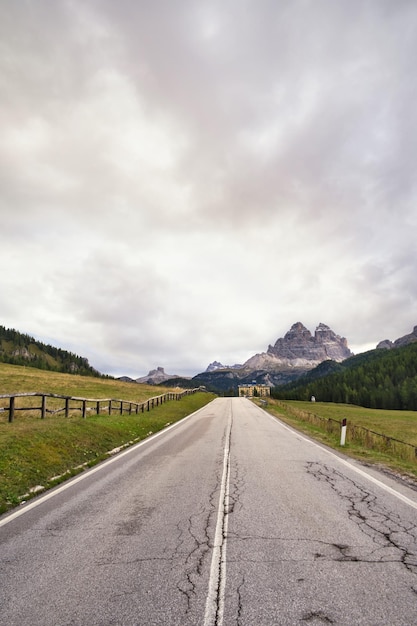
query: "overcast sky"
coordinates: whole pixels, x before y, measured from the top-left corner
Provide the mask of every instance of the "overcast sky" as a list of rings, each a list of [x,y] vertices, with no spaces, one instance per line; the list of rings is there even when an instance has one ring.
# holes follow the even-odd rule
[[[282,337],[294,322],[302,321],[312,332],[321,321],[345,338],[356,353],[411,332],[417,321],[417,2],[413,0],[23,0],[0,0],[0,272],[1,324],[85,356],[102,373],[139,377],[159,365],[172,374],[196,375],[215,359],[225,364],[240,363]]]

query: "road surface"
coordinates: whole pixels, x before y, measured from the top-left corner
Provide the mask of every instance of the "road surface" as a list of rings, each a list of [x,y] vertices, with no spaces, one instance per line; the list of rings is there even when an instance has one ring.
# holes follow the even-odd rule
[[[0,519],[0,623],[9,626],[180,626],[367,625],[417,625],[417,492],[321,446],[300,435],[243,398],[219,398],[191,416]]]

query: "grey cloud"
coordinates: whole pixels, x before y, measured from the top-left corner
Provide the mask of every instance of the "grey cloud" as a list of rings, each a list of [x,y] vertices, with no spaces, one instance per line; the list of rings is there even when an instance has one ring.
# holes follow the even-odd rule
[[[10,270],[0,280],[1,293],[11,294],[16,282],[29,292],[45,291],[46,311],[39,305],[25,315],[21,297],[6,302],[4,323],[35,333],[46,319],[52,337],[65,328],[65,337],[92,351],[102,363],[129,362],[131,368],[175,363],[204,361],[246,351],[246,344],[262,350],[298,318],[311,327],[323,320],[356,345],[385,337],[387,325],[396,325],[398,337],[415,324],[415,230],[416,86],[415,73],[417,9],[412,1],[334,2],[330,0],[252,3],[244,1],[200,3],[181,1],[136,2],[103,0],[16,3],[8,0],[1,5],[0,162],[2,233],[1,261]]]

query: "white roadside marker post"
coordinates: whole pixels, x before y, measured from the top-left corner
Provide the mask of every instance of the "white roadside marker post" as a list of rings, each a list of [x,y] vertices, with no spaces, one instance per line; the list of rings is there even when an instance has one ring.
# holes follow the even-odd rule
[[[347,420],[345,417],[342,421],[340,445],[343,446],[345,445],[347,424]]]

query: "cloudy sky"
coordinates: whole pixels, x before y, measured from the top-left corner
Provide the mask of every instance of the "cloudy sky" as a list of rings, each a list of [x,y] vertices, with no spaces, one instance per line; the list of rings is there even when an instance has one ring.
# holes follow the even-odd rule
[[[381,339],[395,339],[410,332],[417,323],[417,2],[411,0],[37,0],[0,0],[0,298],[0,324],[85,356],[94,367],[107,374],[141,376],[158,365],[170,373],[192,375],[203,370],[215,359],[227,364],[241,362],[275,342],[295,322],[302,321],[312,332],[321,321],[346,338],[354,353],[374,347]]]

